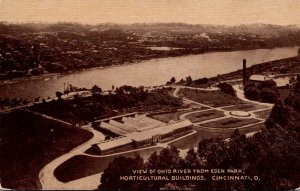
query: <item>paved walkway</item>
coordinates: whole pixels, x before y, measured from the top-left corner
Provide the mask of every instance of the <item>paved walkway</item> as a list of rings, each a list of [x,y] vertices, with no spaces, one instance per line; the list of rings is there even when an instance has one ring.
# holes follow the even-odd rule
[[[60,165],[64,162],[76,155],[81,154],[84,152],[94,144],[99,142],[105,139],[104,135],[98,131],[95,130],[89,125],[82,128],[85,129],[93,133],[93,136],[90,140],[75,148],[69,152],[63,155],[49,163],[40,171],[39,176],[40,181],[42,185],[42,188],[46,190],[52,190],[81,189],[88,189],[90,188],[85,188],[84,185],[79,184],[74,184],[74,181],[69,184],[70,183],[64,183],[56,179],[54,175],[54,170]]]

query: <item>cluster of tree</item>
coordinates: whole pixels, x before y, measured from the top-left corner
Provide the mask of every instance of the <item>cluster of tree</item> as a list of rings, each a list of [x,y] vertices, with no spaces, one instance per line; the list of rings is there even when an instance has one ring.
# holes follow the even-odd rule
[[[213,83],[210,79],[206,78],[207,77],[196,79],[197,80],[193,80],[191,76],[187,76],[184,81],[182,78],[181,83],[189,86],[199,87],[202,88],[206,88],[210,87]]]
[[[269,119],[266,124],[267,128],[248,138],[237,130],[234,132],[229,141],[225,141],[222,137],[207,139],[202,140],[199,144],[198,150],[190,149],[184,158],[180,158],[178,149],[173,147],[162,149],[160,153],[153,153],[145,163],[138,155],[135,159],[130,159],[123,157],[115,159],[104,172],[101,179],[100,190],[158,190],[162,189],[183,190],[230,190],[234,189],[245,190],[289,190],[299,187],[300,171],[299,159],[300,155],[300,123],[299,125],[300,114],[291,108],[282,104],[277,104],[273,109]],[[120,180],[120,176],[128,176],[133,175],[132,171],[137,169],[241,169],[242,173],[233,175],[248,175],[251,177],[257,176],[259,180],[227,180],[215,181],[211,179],[212,172],[202,174],[206,180],[198,181],[125,181]],[[231,175],[229,174],[217,174],[220,175]]]
[[[90,92],[91,92],[93,96],[97,96],[95,95],[100,94],[102,93],[102,88],[101,88],[96,85],[95,85],[91,88]]]
[[[134,87],[125,85],[120,87],[114,88],[114,91],[107,94],[102,93],[102,89],[97,86],[93,86],[91,90],[92,96],[86,97],[81,96],[77,94],[74,95],[73,99],[62,99],[63,92],[56,92],[57,100],[53,100],[48,102],[44,101],[35,105],[31,107],[32,110],[40,112],[54,117],[60,119],[65,120],[74,124],[88,121],[92,121],[96,118],[103,117],[107,117],[111,115],[115,114],[115,110],[119,110],[131,108],[136,107],[142,109],[145,107],[150,108],[148,107],[159,108],[167,107],[170,108],[174,108],[178,107],[182,105],[182,101],[178,98],[173,97],[168,94],[169,89],[160,89],[151,91],[145,90],[145,88],[141,86],[139,87]]]
[[[226,94],[230,95],[234,97],[236,96],[236,92],[232,86],[230,84],[226,83],[219,83],[218,86],[220,89],[220,91]]]
[[[173,77],[169,80],[171,81],[167,81],[166,85],[170,85],[175,83],[176,81],[175,77]]]
[[[278,101],[280,94],[276,86],[276,82],[272,80],[262,81],[257,87],[254,83],[248,83],[244,88],[244,94],[247,98],[252,100],[266,102],[271,103],[275,103]]]
[[[193,82],[192,77],[191,76],[187,76],[184,81],[184,79],[182,79],[178,82],[181,84],[189,85],[188,86],[192,84]],[[176,81],[175,77],[173,77],[168,81],[167,81],[166,85],[170,85],[175,83]]]
[[[134,175],[133,170],[147,170],[147,172],[154,169],[168,169],[191,168],[196,167],[197,153],[193,149],[189,150],[187,155],[184,159],[179,156],[179,151],[176,147],[172,146],[171,147],[162,149],[159,153],[155,152],[150,155],[148,160],[145,161],[138,155],[134,158],[119,157],[113,160],[105,170],[101,178],[101,184],[99,187],[100,190],[142,190],[158,190],[166,185],[168,182],[167,180],[151,181],[120,181],[120,176],[130,176]],[[156,176],[160,175],[156,172],[151,175]],[[149,175],[151,174],[146,173],[145,175]]]
[[[199,85],[203,84],[207,84],[209,82],[209,78],[208,80],[205,76],[204,78],[201,78],[194,81],[195,83],[195,84]]]
[[[27,104],[30,102],[26,99],[20,98],[15,98],[17,97],[11,98],[12,99],[0,97],[0,105],[1,109],[3,107],[9,107],[7,106],[11,107],[11,106],[13,107]]]
[[[192,84],[193,81],[191,76],[187,76],[186,79],[186,85],[188,85],[188,86]]]
[[[289,95],[285,100],[285,104],[291,106],[295,109],[300,112],[300,75],[298,75],[296,80],[294,84],[292,85],[291,90]]]

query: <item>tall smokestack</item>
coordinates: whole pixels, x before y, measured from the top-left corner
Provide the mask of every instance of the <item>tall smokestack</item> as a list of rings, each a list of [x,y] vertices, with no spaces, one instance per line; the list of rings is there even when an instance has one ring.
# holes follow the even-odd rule
[[[246,59],[243,59],[243,84],[245,87],[245,83],[247,82],[247,77],[246,64]]]

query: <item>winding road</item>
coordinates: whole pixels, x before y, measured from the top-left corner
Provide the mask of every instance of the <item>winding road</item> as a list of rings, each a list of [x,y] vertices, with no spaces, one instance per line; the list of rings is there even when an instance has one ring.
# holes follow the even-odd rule
[[[60,165],[64,162],[76,155],[84,153],[84,152],[94,144],[99,142],[105,139],[105,136],[101,133],[100,132],[93,129],[90,124],[86,126],[81,127],[84,129],[89,131],[93,133],[93,137],[89,140],[81,145],[73,149],[69,152],[59,157],[49,163],[40,171],[39,175],[39,179],[41,183],[44,190],[57,190],[88,189],[96,189],[91,187],[95,187],[92,185],[87,185],[81,184],[77,181],[75,184],[74,182],[64,183],[58,180],[57,179],[54,175],[54,170]],[[81,180],[81,182],[85,182],[80,179],[79,178],[79,182]],[[98,179],[97,183],[100,180]],[[77,186],[81,186],[80,188]]]

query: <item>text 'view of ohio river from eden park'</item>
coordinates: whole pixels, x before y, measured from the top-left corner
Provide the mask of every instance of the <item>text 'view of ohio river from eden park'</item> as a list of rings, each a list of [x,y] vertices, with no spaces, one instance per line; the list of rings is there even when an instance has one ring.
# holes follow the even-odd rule
[[[56,91],[62,91],[64,83],[70,83],[77,87],[83,87],[90,88],[95,84],[106,90],[110,89],[113,85],[116,87],[123,85],[141,86],[148,86],[163,85],[173,76],[178,80],[190,76],[194,79],[205,77],[211,77],[241,69],[241,62],[244,57],[248,61],[247,65],[250,66],[256,64],[284,58],[296,56],[298,48],[296,47],[284,47],[286,48],[262,49],[241,51],[223,52],[217,52],[177,57],[156,59],[144,61],[138,63],[107,68],[89,70],[66,75],[62,75],[58,77],[44,78],[32,80],[27,80],[14,83],[5,83],[1,85],[0,97],[20,97],[29,99],[33,99],[40,96],[41,98],[54,97]]]

